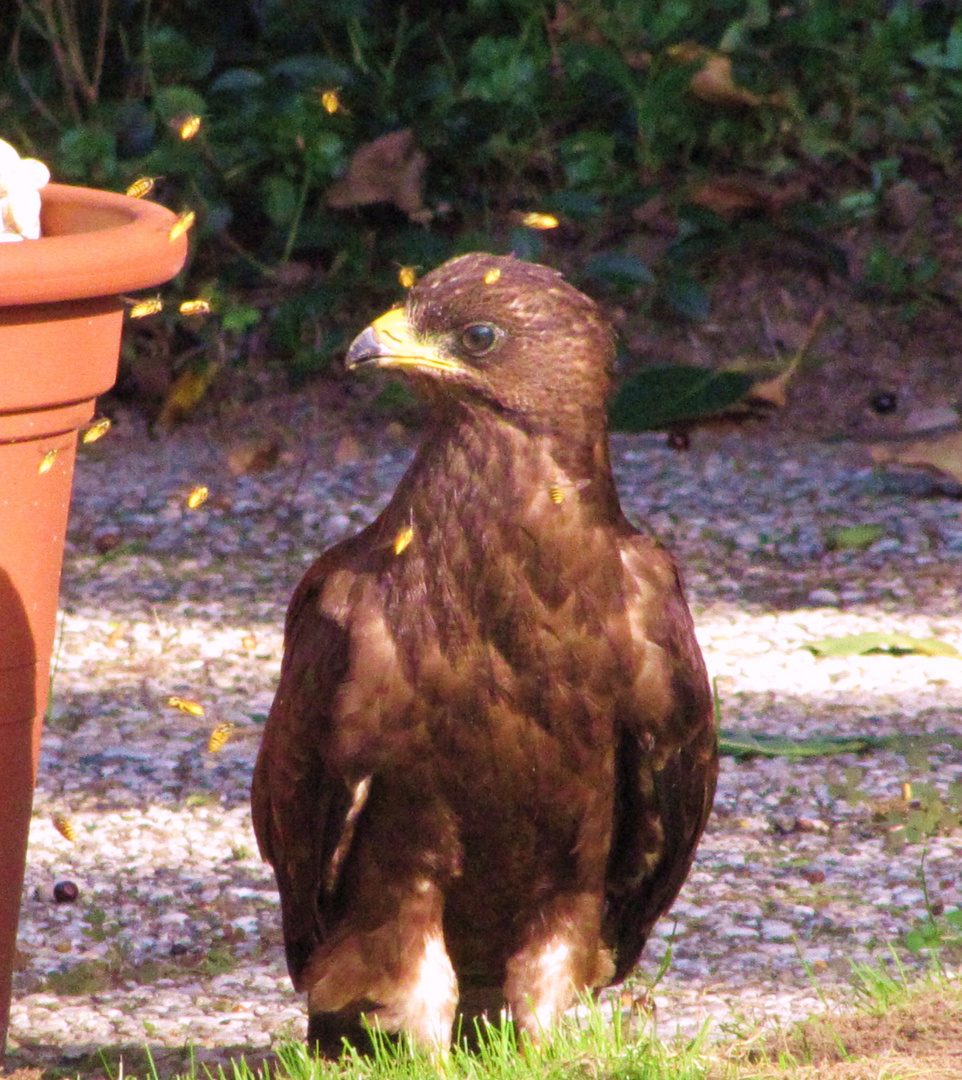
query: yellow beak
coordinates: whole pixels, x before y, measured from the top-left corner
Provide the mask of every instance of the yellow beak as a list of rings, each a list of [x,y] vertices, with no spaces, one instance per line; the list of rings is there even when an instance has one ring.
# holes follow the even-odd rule
[[[346,354],[345,365],[348,370],[367,365],[379,367],[408,368],[418,368],[454,372],[461,371],[461,364],[439,350],[438,345],[416,340],[402,308],[394,308],[378,318],[355,338]]]

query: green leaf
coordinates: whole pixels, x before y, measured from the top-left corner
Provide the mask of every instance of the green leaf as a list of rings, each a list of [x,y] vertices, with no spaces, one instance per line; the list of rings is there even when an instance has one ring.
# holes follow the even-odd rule
[[[157,26],[147,33],[147,53],[150,59],[152,78],[160,83],[175,81],[179,82],[202,79],[208,75],[214,66],[216,54],[212,48],[196,45],[188,38],[169,26]]]
[[[559,152],[565,173],[567,188],[591,188],[601,184],[612,170],[615,158],[615,141],[614,136],[605,132],[593,131],[585,131],[569,137],[562,141],[559,147]]]
[[[577,221],[598,217],[603,212],[602,200],[593,194],[565,189],[550,193],[545,198],[542,203],[546,211],[554,212]]]
[[[660,298],[666,305],[685,318],[695,321],[705,321],[710,311],[710,297],[702,285],[690,277],[680,277],[666,282],[660,290]]]
[[[907,949],[914,954],[918,954],[931,943],[931,939],[927,937],[919,930],[912,930],[907,933],[904,938],[904,942]]]
[[[259,72],[250,68],[231,68],[217,76],[210,85],[209,92],[214,93],[227,92],[244,93],[252,91],[262,85],[265,77]]]
[[[860,524],[849,526],[839,526],[827,529],[825,535],[826,548],[831,551],[842,550],[864,550],[886,535],[886,527],[875,524]]]
[[[221,318],[221,325],[224,330],[243,333],[249,330],[261,321],[261,312],[248,304],[233,304],[223,314]]]
[[[840,657],[882,652],[898,655],[907,654],[916,654],[928,656],[960,657],[958,650],[948,643],[937,639],[917,639],[905,634],[876,631],[859,634],[821,639],[807,643],[803,647],[812,651],[816,656],[829,657]]]
[[[115,135],[95,124],[68,129],[59,141],[57,165],[68,178],[89,181],[104,177],[112,173],[116,165]]]
[[[640,285],[652,284],[655,279],[647,264],[634,254],[624,251],[610,250],[599,254],[590,259],[583,272],[586,277],[601,283],[618,291],[629,291]]]
[[[320,84],[326,84],[330,86],[339,86],[350,81],[352,72],[349,66],[332,57],[319,54],[305,54],[288,57],[269,68],[269,74],[274,78],[280,79],[302,88],[310,88]]]
[[[175,121],[190,115],[204,115],[206,108],[205,100],[191,88],[183,86],[168,86],[160,89],[155,96],[154,102],[157,113],[165,122]]]
[[[719,734],[719,754],[740,758],[759,757],[785,757],[794,759],[843,754],[863,753],[875,747],[873,739],[867,736],[819,736],[803,739],[723,729]]]
[[[343,139],[334,132],[321,131],[308,138],[305,148],[305,159],[315,176],[326,179],[334,176],[345,166],[346,160]]]
[[[469,48],[469,61],[471,73],[463,85],[464,98],[477,98],[483,101],[514,106],[527,103],[531,98],[539,71],[534,57],[525,52],[524,44],[513,37],[499,37],[481,36]]]
[[[677,423],[695,419],[722,411],[744,398],[755,382],[755,377],[745,372],[721,372],[694,366],[658,366],[643,369],[626,376],[609,408],[611,426],[618,430],[636,432],[655,430]]]
[[[534,230],[520,227],[512,229],[509,238],[509,251],[519,258],[530,261],[538,261],[543,257],[544,249],[544,243],[541,234]]]
[[[266,177],[262,183],[262,202],[264,210],[274,224],[281,226],[288,225],[295,219],[298,210],[299,200],[298,190],[290,179],[281,175],[272,175]]]
[[[924,67],[957,71],[962,70],[962,21],[956,21],[943,46],[934,41],[929,42],[913,51],[912,56],[914,61]]]

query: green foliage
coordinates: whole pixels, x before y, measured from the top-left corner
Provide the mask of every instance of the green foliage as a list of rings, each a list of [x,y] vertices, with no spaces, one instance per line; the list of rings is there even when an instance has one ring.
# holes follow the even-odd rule
[[[806,643],[804,647],[817,656],[828,657],[840,657],[878,653],[886,653],[898,655],[912,654],[958,658],[960,654],[950,643],[931,638],[921,639],[897,632],[868,631],[858,634],[820,639]]]
[[[825,531],[825,548],[830,551],[849,550],[865,550],[887,535],[887,530],[883,525],[865,523],[847,526],[833,526]]]
[[[173,208],[197,211],[192,262],[172,291],[187,299],[213,280],[220,300],[196,335],[213,351],[223,328],[241,336],[259,323],[267,328],[270,350],[297,378],[326,367],[352,328],[397,296],[399,265],[427,267],[474,246],[562,263],[575,241],[596,254],[584,271],[585,284],[687,319],[705,319],[711,300],[703,278],[706,258],[747,235],[684,201],[679,171],[706,177],[744,169],[777,179],[808,163],[881,163],[869,190],[850,193],[836,210],[842,218],[874,213],[905,149],[949,162],[962,116],[962,22],[947,3],[805,0],[787,7],[764,0],[724,0],[708,6],[680,0],[476,0],[464,5],[409,5],[390,0],[242,1],[228,6],[182,0],[158,5],[139,0],[104,6],[104,19],[52,18],[47,0],[22,0],[0,37],[3,137],[49,163],[56,179],[122,190],[140,176],[158,177],[154,195]],[[348,167],[358,150],[380,136],[406,128],[425,157],[423,204],[361,203]],[[649,267],[624,247],[618,230],[631,212],[659,193],[681,222],[679,237],[659,263]],[[888,297],[913,299],[930,292],[935,263],[877,247],[866,260],[864,284]],[[564,221],[556,235],[518,227],[518,210],[551,210]],[[692,83],[719,60],[728,74],[708,92]],[[180,137],[188,117],[202,120],[194,138]],[[331,191],[346,178],[349,199],[331,200]],[[308,269],[295,280],[282,272],[289,262]],[[155,320],[172,342],[176,319]]]
[[[959,948],[962,944],[962,909],[952,909],[940,916],[930,915],[926,920],[919,920],[913,929],[907,932],[904,939],[905,946],[912,952],[917,954],[925,952],[936,953],[947,947]]]
[[[956,959],[962,947],[962,909],[944,910],[941,905],[933,905],[930,899],[925,870],[925,853],[923,853],[919,874],[925,905],[925,916],[917,920],[912,928],[904,936],[903,943],[908,950],[917,955],[925,954],[933,959],[938,971],[943,957],[951,953]],[[958,797],[960,792],[956,783],[954,794]]]
[[[566,1019],[540,1047],[526,1041],[520,1050],[512,1026],[482,1023],[476,1048],[457,1045],[443,1062],[372,1032],[375,1052],[368,1058],[349,1051],[336,1063],[324,1062],[311,1055],[303,1043],[295,1042],[278,1045],[275,1060],[255,1070],[242,1059],[233,1061],[233,1080],[315,1080],[337,1076],[350,1080],[424,1080],[441,1075],[479,1080],[540,1080],[545,1077],[576,1080],[587,1075],[629,1080],[703,1080],[710,1072],[710,1055],[703,1035],[684,1044],[680,1039],[671,1044],[660,1041],[647,1025],[639,1031],[628,1029],[631,1022],[616,1011],[613,1020],[605,1019],[595,1003],[581,1006],[579,1020]],[[196,1070],[183,1079],[194,1080]]]
[[[646,367],[625,378],[609,409],[610,422],[614,429],[635,432],[654,430],[722,411],[743,399],[756,381],[755,377],[745,372],[717,371],[708,368],[677,366]]]
[[[873,798],[861,785],[865,777],[865,768],[853,766],[844,770],[840,778],[837,772],[827,785],[832,798],[843,799],[853,805],[864,804],[871,812],[871,821],[878,827],[887,846],[896,850],[906,844],[919,844],[936,835],[947,835],[957,830],[962,820],[962,784],[953,781],[944,791],[925,781],[906,784],[901,799]],[[922,773],[930,770],[922,739],[910,737],[903,742],[916,745],[900,745],[897,738],[888,744],[903,753],[908,767]]]

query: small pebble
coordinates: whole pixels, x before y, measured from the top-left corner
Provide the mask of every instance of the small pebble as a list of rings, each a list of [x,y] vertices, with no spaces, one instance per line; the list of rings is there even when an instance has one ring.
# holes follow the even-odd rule
[[[53,899],[58,904],[75,902],[79,896],[79,888],[74,882],[67,880],[55,883],[53,890]]]
[[[840,602],[840,597],[838,593],[830,589],[824,588],[817,588],[808,593],[808,598],[809,602],[815,605],[822,606],[837,606]]]

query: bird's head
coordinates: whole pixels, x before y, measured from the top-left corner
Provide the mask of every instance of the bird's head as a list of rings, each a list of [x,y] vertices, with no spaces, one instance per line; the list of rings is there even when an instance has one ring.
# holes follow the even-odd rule
[[[568,425],[577,417],[602,425],[613,351],[611,326],[593,301],[564,281],[559,273],[547,267],[508,257],[474,253],[450,260],[430,273],[408,292],[404,306],[389,310],[360,334],[350,346],[345,363],[349,370],[372,366],[400,371],[411,377],[433,400],[461,401],[490,408],[536,426]]]

